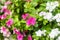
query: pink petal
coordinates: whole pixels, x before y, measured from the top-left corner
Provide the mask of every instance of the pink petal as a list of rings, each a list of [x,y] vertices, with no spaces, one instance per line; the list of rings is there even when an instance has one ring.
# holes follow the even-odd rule
[[[23,40],[23,35],[21,34],[22,35],[17,35],[17,40]]]
[[[32,40],[32,36],[30,35],[28,35],[28,40]]]
[[[1,10],[1,12],[5,12],[7,10],[7,6],[3,6]]]
[[[13,33],[18,35],[21,34],[19,30],[15,28],[14,27]]]
[[[0,16],[1,19],[4,19],[8,16],[4,14]]]
[[[10,27],[13,23],[13,19],[11,17],[6,23],[6,24],[10,29]]]
[[[6,3],[5,1],[5,5],[8,5],[12,3],[11,1],[7,1]]]
[[[31,25],[35,25],[36,21],[36,19],[32,17],[30,17],[26,22],[26,23],[29,27]]]
[[[28,14],[23,14],[22,17],[24,20],[30,15]]]

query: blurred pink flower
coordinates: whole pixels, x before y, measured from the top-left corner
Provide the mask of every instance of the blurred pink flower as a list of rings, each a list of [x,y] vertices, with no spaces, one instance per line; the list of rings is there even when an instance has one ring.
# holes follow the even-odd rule
[[[5,15],[10,15],[11,13],[11,11],[7,9],[7,6],[3,6],[1,10],[2,13],[3,11]]]
[[[13,33],[17,35],[17,40],[23,40],[23,36],[18,29],[14,28]]]
[[[7,1],[6,3],[5,1],[5,5],[8,5],[12,3],[11,1]]]
[[[22,17],[24,20],[30,15],[28,14],[23,14]]]
[[[1,29],[1,33],[3,33],[3,36],[8,37],[9,37],[11,33],[10,33],[6,27],[2,26],[0,29]]]
[[[28,40],[32,40],[32,36],[30,35],[28,35]]]
[[[29,27],[31,25],[35,25],[36,21],[36,19],[32,17],[30,17],[26,22],[26,23]]]
[[[23,40],[23,35],[21,34],[19,35],[17,35],[17,40]]]
[[[13,23],[13,19],[11,17],[6,23],[6,24],[10,29],[10,27]]]
[[[3,36],[8,37],[9,37],[11,33],[8,31],[5,33],[3,33]]]
[[[0,18],[1,20],[1,16],[0,14]]]
[[[6,33],[7,32],[6,27],[2,26],[1,29],[1,33]]]
[[[8,16],[4,14],[2,15],[0,15],[0,19],[4,19]]]
[[[14,34],[15,34],[19,35],[20,33],[20,31],[18,29],[14,28],[13,33]]]
[[[6,5],[1,7],[3,8],[0,10],[1,12],[5,12],[7,10],[7,6]]]
[[[4,14],[9,15],[11,14],[11,11],[7,9],[6,10],[4,13]]]

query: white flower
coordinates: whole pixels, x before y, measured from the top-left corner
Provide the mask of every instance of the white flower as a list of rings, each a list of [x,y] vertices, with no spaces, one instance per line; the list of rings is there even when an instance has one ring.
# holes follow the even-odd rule
[[[49,20],[47,21],[52,21],[52,17],[53,17],[52,13],[48,12],[47,14],[47,12],[43,12],[43,11],[39,13],[39,16],[43,16],[43,18]]]
[[[47,2],[46,7],[47,11],[48,9],[50,13],[51,12],[60,4],[56,1],[52,2]]]
[[[36,32],[35,32],[37,36],[41,36],[44,35],[45,37],[46,33],[45,35],[46,30],[43,31],[39,30]]]
[[[60,40],[60,36],[56,39],[59,40]]]
[[[57,17],[56,22],[60,22],[60,18],[58,18]]]
[[[60,13],[56,14],[53,18],[53,20],[56,20],[56,22],[60,22]]]
[[[55,1],[54,4],[55,6],[59,6],[59,5],[58,1]]]
[[[50,34],[49,33],[50,38],[54,38],[59,35],[57,34],[60,34],[60,32],[58,28],[54,29],[53,28]]]
[[[4,40],[10,40],[8,38],[4,38]]]
[[[43,12],[43,11],[39,13],[39,16],[43,16],[46,15],[46,12]]]
[[[48,19],[46,20],[51,21],[53,16],[52,13],[46,13],[46,16],[45,14],[44,19]]]

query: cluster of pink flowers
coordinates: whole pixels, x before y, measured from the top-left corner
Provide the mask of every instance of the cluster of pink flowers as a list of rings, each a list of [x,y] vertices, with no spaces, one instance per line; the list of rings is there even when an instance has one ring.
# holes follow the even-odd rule
[[[4,7],[3,5],[1,10],[0,11],[0,12],[4,14],[0,15],[0,20],[5,19],[6,19],[7,15],[10,15],[11,13],[11,12],[8,8],[7,6],[12,3],[9,1],[8,1],[4,3]],[[0,32],[3,33],[3,36],[8,37],[9,37],[11,33],[9,32],[8,28],[7,28],[3,26],[0,28]],[[13,19],[12,18],[10,19],[6,22],[6,26],[10,27],[13,23]]]
[[[13,33],[17,35],[17,40],[23,40],[23,36],[18,29],[14,28]]]
[[[12,2],[7,1],[7,3],[6,1],[3,7],[2,5],[2,9],[0,11],[1,12],[5,13],[1,15],[0,14],[0,19],[4,19],[8,16],[6,15],[10,15],[11,13],[11,12],[7,7],[7,5],[11,3]]]
[[[3,25],[0,29],[1,34],[2,33],[4,37],[10,37],[11,34],[9,30],[7,29],[10,28],[14,22],[12,18],[10,18],[6,21],[6,25],[8,28],[7,28],[4,26]],[[11,12],[8,8],[7,6],[12,3],[9,1],[8,1],[4,3],[4,5],[0,11],[0,12],[4,14],[0,15],[0,20],[5,19],[9,14],[10,16]],[[32,17],[28,14],[23,14],[22,17],[25,21],[26,19],[26,23],[28,26],[33,25],[33,27],[36,23],[36,18]],[[17,40],[23,40],[24,34],[26,33],[22,34],[17,28],[14,28],[13,31],[13,33],[17,35]],[[32,40],[32,36],[30,35],[28,35],[28,40]],[[28,1],[30,0],[26,0]]]
[[[32,17],[31,16],[29,17],[29,14],[23,14],[22,17],[24,20],[26,20],[26,23],[29,27],[30,25],[35,25],[36,24],[36,18]],[[28,18],[27,18],[28,17]],[[27,20],[26,19],[27,19]]]
[[[3,33],[3,36],[8,37],[9,37],[11,33],[9,31],[6,27],[2,26],[0,29],[1,33]]]
[[[19,30],[15,28],[14,27],[13,34],[16,34],[17,36],[17,40],[23,40],[24,34],[21,34]],[[28,35],[28,40],[32,40],[32,36],[30,35]]]

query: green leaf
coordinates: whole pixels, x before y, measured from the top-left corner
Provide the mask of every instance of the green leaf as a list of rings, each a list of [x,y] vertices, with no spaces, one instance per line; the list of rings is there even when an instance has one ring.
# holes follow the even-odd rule
[[[43,23],[45,26],[48,22],[48,20],[44,20]]]

